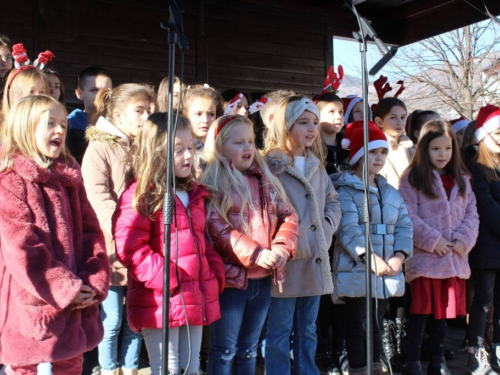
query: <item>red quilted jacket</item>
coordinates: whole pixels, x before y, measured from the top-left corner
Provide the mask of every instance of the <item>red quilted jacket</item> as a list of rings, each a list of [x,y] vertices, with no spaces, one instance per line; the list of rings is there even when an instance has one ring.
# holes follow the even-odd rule
[[[169,317],[169,327],[186,325],[179,285],[176,276],[176,255],[178,250],[178,273],[185,301],[190,325],[207,325],[220,318],[220,311],[218,297],[224,286],[224,271],[221,258],[206,239],[205,232],[205,199],[209,195],[203,187],[196,185],[189,193],[189,203],[187,209],[176,196],[176,215],[172,228],[171,243],[170,288],[171,293]],[[133,180],[121,196],[114,216],[113,229],[115,240],[117,257],[128,270],[128,287],[127,298],[128,320],[132,329],[137,332],[144,328],[162,328],[163,280],[163,246],[164,228],[161,210],[156,213],[153,221],[135,211],[132,205],[132,197],[137,183]],[[175,225],[177,225],[178,247],[176,243]]]

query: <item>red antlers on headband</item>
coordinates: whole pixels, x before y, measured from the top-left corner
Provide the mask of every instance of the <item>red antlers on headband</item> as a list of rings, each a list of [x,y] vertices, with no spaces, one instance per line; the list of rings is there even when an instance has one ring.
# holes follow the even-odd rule
[[[338,75],[334,70],[333,66],[330,67],[325,78],[322,91],[313,102],[317,103],[321,97],[327,93],[337,94],[340,86],[342,82],[344,75],[343,67],[339,64],[338,71]]]
[[[376,90],[379,101],[383,99],[386,93],[392,91],[392,88],[388,82],[388,78],[382,75],[373,83],[373,84]]]

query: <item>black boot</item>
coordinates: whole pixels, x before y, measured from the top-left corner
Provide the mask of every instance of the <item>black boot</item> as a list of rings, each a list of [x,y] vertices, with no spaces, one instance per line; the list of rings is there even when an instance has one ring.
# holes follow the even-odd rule
[[[405,367],[403,371],[403,375],[424,375],[424,374],[422,370],[420,361],[407,361]]]
[[[429,362],[428,368],[427,371],[427,375],[452,375],[448,368],[447,367],[446,362],[444,356],[432,356]]]
[[[468,356],[467,369],[467,373],[474,375],[493,375],[497,374],[491,367],[488,359],[488,355],[484,347],[475,347],[472,354],[469,350]]]
[[[392,372],[402,372],[404,363],[404,361],[397,349],[398,339],[398,328],[395,322],[389,319],[383,319],[383,328],[382,338],[384,354],[382,354],[381,359],[383,363],[385,372],[389,372],[389,366],[392,370]]]

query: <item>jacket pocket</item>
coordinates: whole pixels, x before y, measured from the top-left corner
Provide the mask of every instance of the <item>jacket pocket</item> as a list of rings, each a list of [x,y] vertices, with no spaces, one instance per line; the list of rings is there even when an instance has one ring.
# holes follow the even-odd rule
[[[39,341],[45,340],[55,336],[60,336],[64,331],[66,327],[66,310],[60,311],[55,310],[52,306],[45,304],[41,306],[28,305],[24,308],[23,312],[19,317],[19,329],[21,334],[26,337]]]

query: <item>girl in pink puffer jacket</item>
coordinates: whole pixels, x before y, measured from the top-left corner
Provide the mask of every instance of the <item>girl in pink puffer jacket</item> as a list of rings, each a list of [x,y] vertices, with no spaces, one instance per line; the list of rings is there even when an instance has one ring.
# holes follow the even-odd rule
[[[128,270],[128,281],[127,304],[129,324],[134,331],[142,331],[150,360],[152,375],[160,374],[162,359],[161,354],[163,302],[163,236],[162,206],[165,189],[165,176],[166,164],[165,155],[167,132],[167,113],[156,113],[149,117],[135,141],[131,151],[132,159],[132,172],[134,177],[121,197],[114,218],[114,231],[117,257]],[[175,213],[171,238],[169,337],[169,368],[170,374],[199,374],[199,353],[201,344],[202,326],[210,324],[220,318],[220,310],[218,296],[224,287],[224,270],[221,258],[205,238],[205,198],[209,197],[206,190],[194,182],[192,138],[188,120],[180,116],[175,134],[174,157],[174,169],[176,186]],[[188,347],[188,324],[192,348],[190,357]]]

